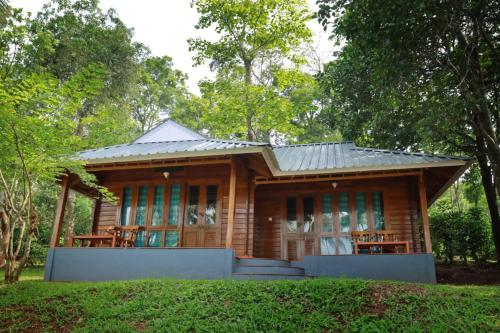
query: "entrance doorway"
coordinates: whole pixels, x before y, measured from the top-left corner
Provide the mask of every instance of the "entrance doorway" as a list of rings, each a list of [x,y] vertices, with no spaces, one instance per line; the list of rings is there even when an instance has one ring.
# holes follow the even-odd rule
[[[221,239],[220,231],[221,227],[221,213],[220,186],[213,184],[204,185],[198,184],[194,184],[187,187],[187,198],[186,202],[183,229],[183,247],[220,247]]]

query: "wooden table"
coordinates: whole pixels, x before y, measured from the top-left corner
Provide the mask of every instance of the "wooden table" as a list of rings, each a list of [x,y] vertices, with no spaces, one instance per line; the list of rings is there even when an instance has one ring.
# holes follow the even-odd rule
[[[354,244],[354,255],[358,255],[358,249],[361,248],[368,248],[371,255],[372,253],[373,255],[372,247],[377,246],[379,246],[381,250],[380,253],[383,253],[383,247],[386,246],[405,246],[405,253],[410,253],[409,245],[409,241],[379,241],[361,242],[355,241]]]
[[[110,243],[111,247],[115,247],[117,238],[116,234],[113,235],[111,234],[107,235],[89,235],[73,236],[71,242],[71,246],[74,247],[75,240],[80,240],[83,247],[83,245],[84,241],[88,241],[88,245],[89,247],[92,243],[101,245],[104,243],[102,242]]]

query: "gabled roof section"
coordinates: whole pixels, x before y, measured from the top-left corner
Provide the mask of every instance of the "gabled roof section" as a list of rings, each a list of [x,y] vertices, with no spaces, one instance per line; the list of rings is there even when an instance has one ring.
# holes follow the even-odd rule
[[[140,137],[136,139],[133,143],[149,143],[154,142],[175,141],[198,140],[206,138],[198,133],[179,124],[172,120],[167,119],[145,133]]]

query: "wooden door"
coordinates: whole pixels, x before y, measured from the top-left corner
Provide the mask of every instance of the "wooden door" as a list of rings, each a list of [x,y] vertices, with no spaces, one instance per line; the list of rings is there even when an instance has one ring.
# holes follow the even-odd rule
[[[205,185],[196,184],[188,186],[187,193],[187,197],[185,211],[186,211],[183,229],[183,247],[220,247],[220,217],[221,213],[220,202],[220,186],[216,185]]]
[[[305,196],[303,197],[289,197],[286,199],[284,213],[284,221],[282,229],[283,239],[282,255],[283,259],[292,260],[302,260],[305,255],[316,255],[317,251],[317,223],[315,217],[315,211],[316,201],[314,196]]]

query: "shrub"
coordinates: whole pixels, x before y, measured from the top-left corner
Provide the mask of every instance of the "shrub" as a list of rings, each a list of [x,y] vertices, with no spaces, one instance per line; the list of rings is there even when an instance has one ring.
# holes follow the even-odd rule
[[[430,213],[430,223],[434,253],[437,258],[451,264],[458,255],[465,264],[467,260],[470,257],[477,261],[491,259],[494,253],[487,214],[480,207],[473,207],[461,210],[455,208],[447,202],[442,202],[437,203]]]

